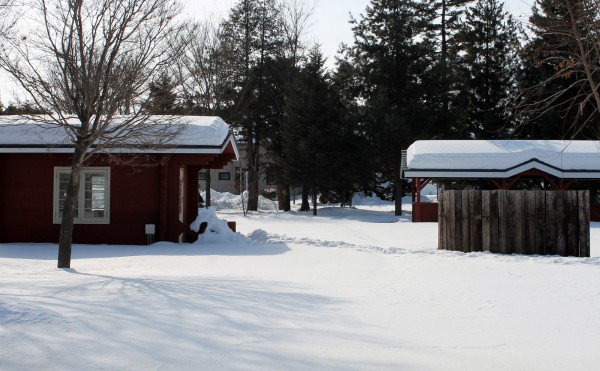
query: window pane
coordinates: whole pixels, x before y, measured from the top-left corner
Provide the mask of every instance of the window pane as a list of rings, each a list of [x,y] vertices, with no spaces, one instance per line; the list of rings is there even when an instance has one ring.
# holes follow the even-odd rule
[[[105,214],[105,192],[106,188],[105,181],[106,179],[104,173],[86,172],[84,179],[84,188],[83,186],[84,193],[83,198],[85,207],[84,208],[84,218],[103,218]]]

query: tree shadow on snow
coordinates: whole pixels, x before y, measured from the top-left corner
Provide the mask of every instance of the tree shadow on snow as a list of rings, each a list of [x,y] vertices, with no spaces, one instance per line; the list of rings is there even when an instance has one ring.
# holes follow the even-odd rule
[[[375,357],[358,358],[352,365],[338,354],[340,347],[350,349],[343,354],[352,354],[352,349],[380,350],[381,338],[362,332],[364,325],[358,326],[357,319],[344,315],[344,307],[350,304],[343,299],[316,294],[287,282],[253,279],[206,277],[151,278],[98,275],[70,269],[66,271],[80,278],[59,287],[48,288],[28,302],[21,297],[10,297],[11,308],[26,309],[34,306],[53,313],[65,313],[61,321],[47,324],[42,342],[36,330],[20,334],[19,343],[38,347],[36,354],[42,354],[49,343],[54,354],[71,354],[73,365],[93,364],[100,369],[115,369],[124,358],[132,362],[143,360],[146,367],[155,368],[163,364],[175,369],[192,369],[202,365],[209,369],[219,365],[227,369],[317,369],[332,370],[363,369],[404,369],[406,365],[382,361]],[[28,360],[20,359],[6,361],[27,369]],[[135,339],[114,335],[136,333]],[[104,354],[118,355],[114,357],[98,357],[99,350]],[[323,347],[316,351],[315,340],[322,343]],[[77,351],[73,352],[73,341],[77,343]],[[64,332],[65,322],[71,331]],[[60,331],[52,330],[61,326]]]
[[[247,243],[213,244],[183,244],[164,242],[159,242],[148,246],[130,245],[90,245],[74,244],[72,250],[72,259],[108,258],[142,256],[269,256],[283,254],[291,250],[285,243],[271,243],[267,244]],[[8,244],[0,244],[0,258],[48,260],[57,259],[58,249],[57,244],[25,244],[12,243]]]

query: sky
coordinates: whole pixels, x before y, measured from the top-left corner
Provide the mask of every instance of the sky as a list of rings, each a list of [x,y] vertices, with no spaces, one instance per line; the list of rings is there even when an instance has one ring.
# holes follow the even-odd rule
[[[350,14],[357,19],[371,1],[367,0],[314,0],[316,4],[312,24],[307,38],[311,41],[321,44],[324,55],[328,57],[328,64],[332,64],[333,58],[338,50],[340,43],[352,44],[352,36],[351,25],[349,24]],[[186,0],[186,10],[189,15],[197,19],[202,19],[213,16],[218,18],[226,16],[230,8],[235,4],[237,0]],[[526,22],[534,0],[506,0],[506,7],[519,21]],[[304,0],[309,2],[312,0]]]

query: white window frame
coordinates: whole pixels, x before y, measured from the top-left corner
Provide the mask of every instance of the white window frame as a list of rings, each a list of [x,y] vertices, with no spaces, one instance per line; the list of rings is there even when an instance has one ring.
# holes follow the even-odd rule
[[[84,167],[81,172],[81,178],[78,199],[78,205],[85,205],[85,180],[86,174],[93,173],[102,173],[105,177],[104,200],[104,216],[102,217],[85,216],[85,208],[81,207],[78,207],[77,214],[74,219],[74,224],[110,224],[110,167]],[[63,174],[71,174],[71,168],[67,167],[54,167],[53,210],[53,220],[54,224],[60,224],[62,219],[60,215],[59,203],[60,175]]]

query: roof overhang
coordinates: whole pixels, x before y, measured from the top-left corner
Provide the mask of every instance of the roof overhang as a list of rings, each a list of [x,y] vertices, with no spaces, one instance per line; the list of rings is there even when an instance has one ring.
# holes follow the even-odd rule
[[[198,154],[216,155],[233,151],[235,159],[239,159],[239,151],[234,136],[230,131],[228,125],[218,117],[192,116],[185,116],[173,119],[175,124],[185,126],[180,138],[170,143],[153,148],[129,146],[106,148],[101,148],[101,153],[128,154]],[[74,152],[75,146],[67,141],[63,129],[57,126],[40,124],[39,122],[27,123],[26,119],[19,117],[12,118],[16,124],[11,123],[11,116],[0,118],[0,153],[61,153],[68,154]],[[94,144],[93,149],[98,148]]]
[[[407,156],[407,168],[404,172],[405,177],[414,178],[425,178],[468,179],[491,178],[501,179],[508,178],[534,170],[542,172],[561,179],[600,179],[600,143],[593,141],[474,141],[417,141],[409,148]]]
[[[455,178],[468,179],[491,178],[509,178],[531,170],[537,170],[558,178],[567,179],[600,179],[600,171],[580,169],[562,170],[537,159],[532,159],[525,162],[509,168],[503,169],[418,169],[408,168],[405,172],[405,177],[412,178]]]

